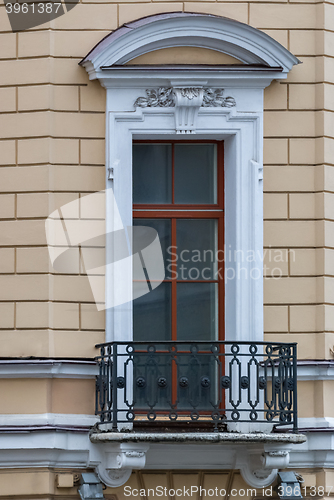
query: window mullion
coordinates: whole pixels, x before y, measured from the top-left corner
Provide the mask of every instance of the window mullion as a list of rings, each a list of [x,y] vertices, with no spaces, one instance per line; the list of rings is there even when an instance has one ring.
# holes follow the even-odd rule
[[[174,184],[175,177],[175,173],[174,164],[175,164],[174,157],[174,153],[175,149],[174,142],[172,144],[172,204],[176,203],[175,202],[174,191],[175,182]]]
[[[172,327],[172,340],[177,340],[177,263],[176,259],[172,261],[172,277],[171,275],[172,283],[171,282],[172,290],[172,323],[171,321]],[[176,235],[176,218],[171,218],[171,240],[172,248],[177,248]]]

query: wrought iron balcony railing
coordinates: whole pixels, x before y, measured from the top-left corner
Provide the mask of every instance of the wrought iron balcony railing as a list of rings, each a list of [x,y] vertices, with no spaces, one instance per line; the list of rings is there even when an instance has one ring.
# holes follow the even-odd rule
[[[114,430],[130,423],[162,421],[168,426],[177,421],[189,425],[189,422],[200,424],[211,422],[215,430],[222,429],[226,423],[253,422],[262,422],[271,423],[273,427],[288,426],[293,432],[297,432],[297,389],[296,343],[230,342],[223,341],[186,343],[169,341],[163,343],[133,342],[115,342],[97,345],[101,352],[97,359],[99,366],[99,374],[96,385],[96,414],[100,415],[100,423],[111,423]]]

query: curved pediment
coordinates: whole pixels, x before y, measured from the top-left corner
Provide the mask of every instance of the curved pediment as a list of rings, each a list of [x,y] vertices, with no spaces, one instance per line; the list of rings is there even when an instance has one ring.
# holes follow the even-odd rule
[[[299,63],[298,59],[279,43],[265,33],[246,24],[227,18],[214,15],[176,12],[156,15],[144,18],[125,24],[99,42],[80,63],[86,68],[91,78],[97,78],[97,73],[102,68],[124,65],[146,54],[164,49],[176,47],[194,47],[219,52],[238,60],[241,64],[262,66],[281,69],[283,73],[288,73],[294,65]]]
[[[128,61],[125,65],[157,65],[161,64],[170,65],[184,65],[188,64],[207,65],[237,65],[244,64],[239,60],[220,51],[196,47],[183,46],[185,47],[175,47],[159,49],[151,52],[149,52]]]

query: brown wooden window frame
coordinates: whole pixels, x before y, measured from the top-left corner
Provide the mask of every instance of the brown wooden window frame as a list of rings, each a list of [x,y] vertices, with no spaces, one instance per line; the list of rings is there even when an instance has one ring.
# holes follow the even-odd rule
[[[132,144],[171,144],[172,148],[172,203],[168,204],[133,204],[133,218],[148,219],[161,219],[166,218],[171,220],[171,247],[176,246],[176,223],[177,219],[217,219],[218,223],[218,250],[224,251],[224,145],[223,141],[206,140],[181,140],[135,140]],[[217,203],[213,204],[174,204],[174,152],[175,144],[217,144]],[[179,280],[175,278],[166,279],[162,282],[171,283],[171,341],[177,341],[177,283],[218,283],[218,340],[224,340],[225,327],[224,322],[224,305],[225,301],[224,284],[224,262],[222,262],[223,271],[218,273],[217,280]],[[174,277],[177,273],[176,260],[171,263],[171,273]]]

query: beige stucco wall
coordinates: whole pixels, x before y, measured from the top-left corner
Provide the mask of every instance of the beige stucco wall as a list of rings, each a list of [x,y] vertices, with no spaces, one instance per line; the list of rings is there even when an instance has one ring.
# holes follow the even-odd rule
[[[50,379],[17,378],[13,379],[0,379],[0,414],[6,415],[17,414],[43,414],[47,413],[64,414],[76,414],[93,415],[95,410],[95,381],[87,379]],[[332,395],[334,391],[334,380],[316,381],[309,381],[299,381],[298,386],[298,414],[300,418],[323,417],[334,418],[334,401]]]
[[[0,7],[0,138],[0,328],[1,356],[92,357],[96,354],[95,344],[104,340],[104,312],[97,312],[87,278],[83,275],[78,256],[78,273],[73,275],[58,274],[50,268],[43,221],[51,211],[65,203],[104,188],[105,92],[98,82],[89,82],[87,72],[76,63],[111,30],[125,22],[156,13],[174,11],[206,12],[230,17],[263,30],[293,52],[303,63],[292,70],[286,82],[274,83],[265,91],[264,146],[264,245],[268,276],[265,280],[265,324],[266,340],[299,341],[299,358],[332,358],[330,351],[334,344],[334,155],[334,85],[334,66],[333,3],[320,3],[310,0],[290,2],[284,1],[182,2],[174,1],[123,2],[83,1],[67,14],[47,24],[25,32],[13,34],[2,3]],[[308,398],[306,408],[301,401],[301,416],[333,416],[333,408],[323,405],[323,412],[316,406],[316,397],[324,397],[328,386],[324,383],[306,383],[300,392]],[[87,414],[94,389],[78,392],[85,399],[83,412]],[[164,56],[179,61],[191,54],[194,58],[194,50],[181,54],[179,49],[174,54],[170,51]],[[271,276],[272,268],[279,267],[283,271],[280,279]],[[275,249],[280,249],[283,262],[275,261]],[[33,381],[42,385],[41,398],[49,381]],[[207,62],[207,54],[199,54]]]
[[[0,379],[0,391],[1,395],[0,404],[0,414],[6,415],[15,414],[47,414],[51,413],[60,414],[79,414],[90,415],[94,414],[95,408],[95,380],[81,379],[50,379],[17,378],[13,379]]]
[[[133,473],[126,485],[118,488],[108,488],[103,492],[106,500],[116,498],[111,495],[116,495],[118,500],[124,500],[131,497],[124,495],[124,486],[128,486],[132,489],[145,489],[154,488],[159,485],[168,489],[177,488],[189,487],[193,485],[207,489],[214,488],[225,489],[229,492],[232,488],[239,489],[245,489],[246,495],[242,498],[252,498],[254,491],[242,479],[239,473],[231,471],[209,471],[201,472],[196,471],[158,471],[151,473],[147,471],[137,471]],[[41,498],[80,498],[77,491],[78,483],[71,487],[56,487],[59,483],[58,478],[60,476],[72,474],[74,480],[79,471],[77,470],[49,470],[43,469],[19,471],[21,470],[0,470],[0,498],[9,496],[14,499],[30,498],[30,496],[41,495]],[[193,494],[193,500],[200,500],[199,495]],[[140,496],[145,500],[149,500],[153,496]],[[163,496],[167,500],[171,497]],[[236,499],[240,498],[235,496]]]
[[[150,489],[160,486],[170,489],[197,486],[207,490],[218,488],[218,492],[221,488],[227,491],[226,497],[216,496],[212,498],[230,498],[232,489],[236,500],[256,498],[264,498],[262,488],[256,491],[244,482],[239,473],[234,471],[174,471],[156,471],[152,472],[138,471],[134,472],[126,484],[118,488],[106,488],[103,493],[106,500],[124,500],[134,497],[124,494],[124,487],[141,490],[146,492]],[[20,500],[26,498],[42,498],[46,500],[57,498],[62,499],[68,498],[79,499],[77,481],[79,470],[54,470],[39,469],[35,470],[27,469],[23,471],[14,469],[0,471],[0,498],[10,498],[14,500]],[[333,483],[333,472],[327,469],[320,469],[313,471],[307,469],[298,471],[302,474],[304,481],[302,486],[306,488],[306,493],[310,495],[312,487],[324,487],[325,498],[333,497],[332,487]],[[145,500],[150,500],[155,497],[151,494],[137,497]],[[200,496],[194,493],[191,498],[195,500],[201,500]],[[266,498],[271,498],[270,491],[266,489],[267,494]],[[59,486],[70,484],[74,482],[73,487]],[[165,500],[171,499],[174,497],[164,496]],[[187,496],[177,496],[182,500]],[[240,490],[241,495],[234,494]],[[277,497],[273,491],[273,498]],[[203,494],[202,498],[209,497]],[[131,490],[127,489],[125,493]]]

